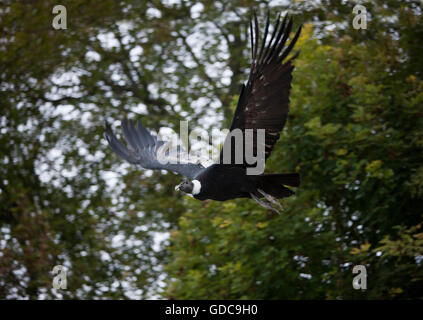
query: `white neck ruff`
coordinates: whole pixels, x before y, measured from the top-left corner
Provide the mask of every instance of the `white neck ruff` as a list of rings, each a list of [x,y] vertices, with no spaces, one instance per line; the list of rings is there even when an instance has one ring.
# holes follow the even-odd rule
[[[192,194],[195,195],[199,194],[201,190],[201,185],[200,181],[196,180],[192,180],[193,186]]]

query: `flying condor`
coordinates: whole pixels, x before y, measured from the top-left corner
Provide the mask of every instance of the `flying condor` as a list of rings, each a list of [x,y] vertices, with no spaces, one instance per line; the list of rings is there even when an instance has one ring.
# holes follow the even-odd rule
[[[160,159],[160,147],[165,144],[152,134],[138,121],[136,125],[126,120],[122,121],[122,130],[127,146],[117,139],[110,126],[106,123],[106,138],[112,150],[124,159],[133,164],[137,164],[146,169],[168,170],[182,175],[189,178],[174,188],[189,194],[199,200],[211,199],[221,201],[238,198],[251,198],[264,207],[279,212],[277,208],[282,208],[277,199],[288,197],[295,193],[286,186],[296,187],[300,186],[300,178],[298,173],[279,174],[248,174],[247,170],[252,166],[243,155],[240,161],[235,161],[237,157],[230,157],[229,161],[225,161],[224,152],[228,150],[231,156],[235,154],[236,144],[227,142],[232,139],[231,133],[237,130],[242,133],[245,139],[257,138],[259,132],[264,133],[264,144],[252,143],[253,153],[259,156],[258,151],[263,150],[263,161],[267,160],[286,122],[289,108],[289,97],[291,86],[293,66],[293,60],[298,56],[298,52],[286,61],[300,34],[301,26],[288,45],[287,41],[292,29],[293,21],[285,16],[281,23],[279,14],[271,36],[269,30],[269,14],[267,18],[264,33],[261,42],[257,18],[255,13],[250,25],[252,60],[248,82],[243,85],[228,135],[221,150],[219,160],[207,167],[194,162],[163,163]]]

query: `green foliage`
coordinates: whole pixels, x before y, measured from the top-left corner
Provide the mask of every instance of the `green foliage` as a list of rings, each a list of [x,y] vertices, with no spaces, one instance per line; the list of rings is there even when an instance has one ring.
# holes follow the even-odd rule
[[[297,197],[284,201],[285,211],[281,216],[276,216],[244,200],[221,204],[211,203],[200,209],[200,205],[193,202],[191,209],[180,218],[180,230],[172,235],[170,249],[175,259],[167,266],[170,276],[168,295],[175,298],[290,299],[299,298],[342,299],[422,298],[422,268],[421,217],[423,205],[420,176],[423,160],[421,140],[423,128],[421,94],[422,79],[419,75],[420,70],[409,68],[409,63],[416,64],[413,58],[403,59],[402,40],[378,29],[376,38],[371,41],[356,40],[355,30],[318,41],[312,38],[312,25],[306,25],[298,45],[302,55],[297,59],[292,94],[291,111],[286,130],[268,163],[267,170],[273,172],[300,171],[303,185],[297,190]],[[352,265],[364,264],[368,269],[369,288],[365,293],[352,289]],[[404,7],[399,16],[417,24],[395,26],[407,35],[421,29],[421,24],[413,17],[416,12]],[[390,10],[383,15],[395,14]]]

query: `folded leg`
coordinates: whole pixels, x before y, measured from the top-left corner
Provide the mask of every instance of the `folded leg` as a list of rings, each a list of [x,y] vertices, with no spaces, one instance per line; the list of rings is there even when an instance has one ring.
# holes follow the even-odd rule
[[[277,205],[282,211],[283,209],[283,207],[282,206],[276,198],[260,189],[257,189],[259,193],[263,195],[267,200],[273,204]]]
[[[282,213],[275,208],[269,203],[267,203],[264,201],[263,201],[256,196],[252,193],[250,193],[251,196],[258,204],[267,209],[269,209],[279,214]]]

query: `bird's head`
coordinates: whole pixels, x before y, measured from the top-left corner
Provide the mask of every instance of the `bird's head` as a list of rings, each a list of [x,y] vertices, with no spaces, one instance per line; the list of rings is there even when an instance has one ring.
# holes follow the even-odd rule
[[[186,180],[184,181],[175,187],[175,190],[180,191],[182,191],[188,194],[196,195],[196,194],[200,193],[201,188],[201,184],[198,180],[194,180],[190,181]]]

